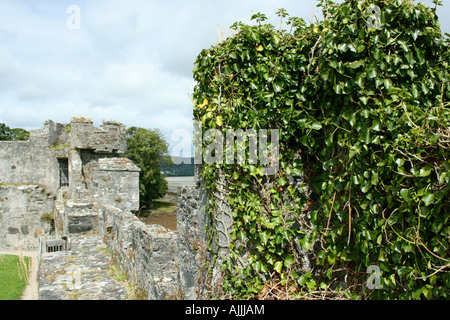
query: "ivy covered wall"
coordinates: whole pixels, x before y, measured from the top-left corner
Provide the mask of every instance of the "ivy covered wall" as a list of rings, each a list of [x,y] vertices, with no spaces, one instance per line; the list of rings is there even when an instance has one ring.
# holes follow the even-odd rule
[[[388,298],[421,299],[448,298],[450,285],[449,160],[450,123],[449,40],[441,33],[435,9],[407,0],[385,1],[348,0],[339,5],[330,0],[323,0],[318,2],[324,15],[324,20],[309,24],[281,9],[276,13],[289,30],[269,25],[264,14],[254,14],[252,25],[240,23],[233,24],[234,35],[199,54],[194,67],[194,119],[201,123],[202,135],[212,128],[224,132],[228,129],[280,130],[279,145],[268,142],[268,157],[277,146],[278,169],[275,175],[265,175],[262,163],[227,164],[221,163],[203,164],[201,174],[209,195],[208,213],[213,221],[221,212],[222,203],[231,209],[232,219],[225,250],[216,261],[223,272],[223,296],[234,298]],[[212,224],[208,228],[210,254],[218,256],[217,241],[224,233]],[[211,141],[202,137],[202,153],[210,152]],[[375,285],[368,285],[368,276],[375,276]],[[247,138],[246,150],[252,149]]]

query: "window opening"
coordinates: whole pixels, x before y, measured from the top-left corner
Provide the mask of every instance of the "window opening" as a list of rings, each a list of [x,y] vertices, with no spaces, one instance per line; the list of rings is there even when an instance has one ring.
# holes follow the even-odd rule
[[[60,184],[60,187],[69,186],[69,176],[68,163],[68,159],[58,159],[59,165]]]

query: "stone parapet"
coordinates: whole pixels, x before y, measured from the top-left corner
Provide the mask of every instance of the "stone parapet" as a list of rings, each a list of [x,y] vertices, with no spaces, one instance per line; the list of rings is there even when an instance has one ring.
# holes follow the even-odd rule
[[[167,299],[176,296],[179,290],[179,285],[177,279],[178,274],[177,265],[177,235],[163,227],[158,225],[147,225],[140,221],[134,214],[112,207],[101,207],[100,222],[103,238],[113,256],[126,271],[129,277],[148,293],[148,299],[154,300],[163,299]]]
[[[72,148],[93,150],[99,153],[107,153],[122,154],[126,153],[127,149],[126,134],[125,136],[126,129],[124,125],[116,121],[104,120],[103,125],[98,128],[94,128],[93,121],[87,118],[72,118],[71,122],[70,143]]]

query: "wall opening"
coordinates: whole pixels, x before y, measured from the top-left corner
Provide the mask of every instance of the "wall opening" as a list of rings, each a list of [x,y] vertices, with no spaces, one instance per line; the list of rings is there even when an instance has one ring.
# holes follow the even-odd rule
[[[59,159],[58,160],[59,166],[60,186],[60,187],[69,186],[69,172],[68,159],[66,158],[61,158]]]
[[[62,251],[66,249],[66,241],[62,239],[55,239],[51,240],[47,240],[45,243],[45,251],[46,253],[50,253]]]
[[[168,185],[168,189],[165,197],[153,201],[152,207],[148,208],[141,208],[137,214],[138,218],[147,225],[157,224],[176,232],[178,223],[177,218],[177,212],[179,208],[179,198],[181,194],[181,189],[184,187],[192,187],[196,186],[195,177],[193,176],[171,176],[166,178]]]

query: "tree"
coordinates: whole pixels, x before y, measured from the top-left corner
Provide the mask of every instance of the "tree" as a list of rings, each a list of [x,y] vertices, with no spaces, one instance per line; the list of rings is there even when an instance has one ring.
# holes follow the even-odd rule
[[[164,139],[161,133],[158,129],[147,129],[135,127],[130,127],[127,131],[127,139],[128,151],[124,156],[131,160],[141,169],[140,176],[140,207],[144,206],[149,207],[154,200],[165,196],[168,186],[167,182],[161,172],[161,166],[166,160],[165,156],[168,152],[168,144]]]
[[[4,124],[5,123],[0,123],[0,140],[7,141],[19,141],[28,140],[30,135],[28,131],[25,130],[20,128],[16,128],[12,129]]]

